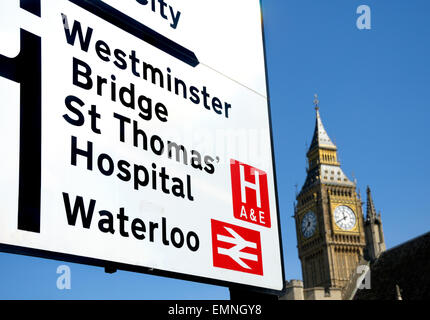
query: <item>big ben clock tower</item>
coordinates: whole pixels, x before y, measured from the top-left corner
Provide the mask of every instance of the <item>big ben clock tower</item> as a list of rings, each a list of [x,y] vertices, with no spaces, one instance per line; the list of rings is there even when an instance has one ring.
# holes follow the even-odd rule
[[[361,258],[366,244],[361,200],[356,191],[356,185],[343,172],[338,161],[336,146],[329,137],[322,123],[319,111],[317,95],[315,97],[316,121],[315,128],[311,144],[307,153],[308,163],[307,176],[304,184],[296,199],[294,218],[295,217],[299,257],[301,261],[304,288],[323,287],[343,288],[347,285]]]

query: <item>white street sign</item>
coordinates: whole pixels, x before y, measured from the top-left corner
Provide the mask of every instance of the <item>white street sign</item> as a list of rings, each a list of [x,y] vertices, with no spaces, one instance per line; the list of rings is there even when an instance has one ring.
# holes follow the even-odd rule
[[[0,48],[0,146],[3,152],[0,162],[3,171],[0,186],[0,248],[5,251],[76,260],[83,263],[155,270],[177,277],[194,277],[198,281],[241,284],[278,291],[282,289],[284,280],[266,82],[260,6],[258,0],[120,0],[36,0],[20,6],[20,1],[1,1],[0,8],[1,43]]]

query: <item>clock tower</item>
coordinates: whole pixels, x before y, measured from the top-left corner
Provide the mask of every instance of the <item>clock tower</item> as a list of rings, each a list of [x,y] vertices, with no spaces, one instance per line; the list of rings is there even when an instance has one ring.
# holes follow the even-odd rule
[[[306,181],[296,198],[294,218],[295,218],[299,257],[301,261],[304,288],[323,287],[344,288],[349,282],[359,262],[363,255],[366,244],[361,198],[357,195],[355,182],[351,181],[342,171],[337,154],[337,148],[328,135],[324,127],[320,116],[317,96],[315,95],[316,124],[311,144],[307,153],[308,164]]]

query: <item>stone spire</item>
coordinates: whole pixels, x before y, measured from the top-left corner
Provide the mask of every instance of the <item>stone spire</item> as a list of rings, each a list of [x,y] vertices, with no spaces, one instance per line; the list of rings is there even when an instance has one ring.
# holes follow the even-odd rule
[[[319,102],[318,97],[315,93],[314,107],[315,105],[316,115],[316,122],[313,136],[309,151],[319,147],[323,147],[331,149],[337,149],[334,143],[332,142],[325,129],[322,122],[319,111]]]
[[[366,239],[366,259],[373,261],[379,257],[381,253],[385,251],[386,249],[382,225],[381,215],[376,213],[376,211],[371,194],[370,188],[368,185],[367,190],[367,215],[364,226]]]
[[[366,219],[369,220],[375,220],[377,217],[376,211],[371,194],[371,191],[369,186],[367,186],[367,206]]]
[[[316,184],[327,184],[350,187],[355,185],[345,174],[341,169],[337,154],[337,148],[328,135],[324,127],[320,117],[318,96],[315,95],[314,105],[316,113],[316,121],[312,141],[307,153],[308,163],[306,180],[299,194],[303,191]]]

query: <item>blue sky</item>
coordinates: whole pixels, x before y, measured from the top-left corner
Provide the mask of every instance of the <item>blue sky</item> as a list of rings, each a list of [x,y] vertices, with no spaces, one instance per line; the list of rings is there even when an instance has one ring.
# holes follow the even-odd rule
[[[429,156],[429,135],[427,131],[430,112],[428,96],[430,85],[429,37],[430,33],[427,16],[430,6],[427,1],[285,1],[282,9],[277,1],[265,0],[264,12],[268,57],[269,77],[278,178],[278,188],[283,225],[286,278],[301,278],[297,255],[295,230],[292,218],[295,184],[302,185],[305,177],[305,153],[312,137],[315,115],[312,103],[312,93],[318,93],[320,102],[320,113],[327,132],[337,145],[342,167],[349,178],[355,176],[364,199],[366,186],[370,185],[377,210],[381,210],[386,242],[388,249],[408,239],[429,231],[430,221],[430,206],[427,200],[430,188],[427,182],[430,175],[425,159]],[[357,18],[356,9],[360,4],[366,4],[371,8],[372,20],[371,30],[357,30],[355,23]]]
[[[343,170],[351,178],[355,176],[364,199],[366,186],[370,185],[377,210],[381,210],[386,243],[389,248],[430,230],[430,205],[427,200],[430,193],[429,172],[426,159],[430,157],[428,125],[430,114],[430,27],[428,23],[429,2],[425,0],[368,0],[364,1],[342,0],[263,0],[267,57],[273,128],[286,279],[301,279],[300,263],[297,255],[293,208],[296,183],[300,189],[305,179],[306,144],[310,143],[314,127],[315,113],[312,102],[314,93],[319,95],[321,116],[329,136],[335,141]],[[185,281],[119,271],[114,274],[106,274],[102,268],[66,263],[72,270],[71,290],[56,289],[57,269],[63,262],[0,253],[0,299],[228,299],[229,294],[226,288]],[[365,4],[371,8],[371,30],[357,30],[357,6]]]

